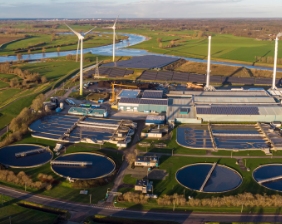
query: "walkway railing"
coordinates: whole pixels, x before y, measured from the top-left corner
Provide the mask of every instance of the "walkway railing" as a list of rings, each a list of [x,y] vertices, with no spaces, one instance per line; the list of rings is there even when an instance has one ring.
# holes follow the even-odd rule
[[[39,149],[35,149],[21,152],[17,153],[15,153],[15,157],[24,157],[29,155],[42,153],[46,151],[45,150],[44,148],[37,148]]]
[[[72,166],[77,166],[81,167],[92,166],[93,163],[89,161],[63,161],[53,160],[55,161],[51,161],[51,165],[57,165]]]
[[[199,190],[201,192],[202,192],[206,184],[210,178],[211,175],[215,168],[217,164],[216,162],[214,163],[213,164],[213,165],[206,177],[206,178],[201,187]]]

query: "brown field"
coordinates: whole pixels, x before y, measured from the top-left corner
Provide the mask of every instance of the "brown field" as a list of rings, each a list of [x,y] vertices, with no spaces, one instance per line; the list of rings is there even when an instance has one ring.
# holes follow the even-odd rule
[[[271,71],[259,70],[253,69],[249,69],[242,67],[234,67],[222,65],[211,65],[211,75],[231,76],[240,77],[267,77],[271,78],[273,72]],[[195,73],[200,74],[206,74],[207,66],[205,63],[192,62],[188,61],[187,62],[183,64],[176,68],[175,69],[176,71],[187,72]],[[277,78],[282,78],[282,74],[281,72],[277,72]]]
[[[23,38],[23,36],[17,35],[10,36],[6,35],[0,35],[0,45],[7,43],[11,41]]]

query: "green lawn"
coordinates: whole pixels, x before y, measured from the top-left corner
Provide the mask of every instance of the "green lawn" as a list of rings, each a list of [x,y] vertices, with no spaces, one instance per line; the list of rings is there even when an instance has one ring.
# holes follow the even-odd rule
[[[16,77],[19,77],[13,74],[6,74],[0,73],[0,79],[5,78],[9,79],[9,80]]]
[[[58,215],[33,209],[29,208],[23,207],[17,204],[17,200],[6,196],[0,195],[0,202],[1,200],[0,209],[0,224],[10,224],[8,223],[19,224],[25,223],[32,224],[36,224],[40,223],[44,224],[48,224],[52,223],[57,219]]]
[[[2,88],[9,87],[9,84],[0,80],[0,90]]]
[[[7,89],[0,91],[0,105],[8,99],[9,99],[20,93],[23,90],[16,88],[10,88],[8,89]]]

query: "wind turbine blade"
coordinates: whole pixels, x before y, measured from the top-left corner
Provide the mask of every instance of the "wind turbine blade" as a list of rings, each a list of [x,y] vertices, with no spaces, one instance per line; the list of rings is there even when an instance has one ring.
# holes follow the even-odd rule
[[[80,40],[78,38],[78,42],[76,56],[76,63],[78,60],[78,56],[79,46],[79,42]]]
[[[84,33],[84,37],[85,36],[89,33],[97,27],[95,27],[90,30]]]
[[[66,26],[75,34],[79,37],[81,36],[81,34],[75,31],[69,26],[65,23]]]

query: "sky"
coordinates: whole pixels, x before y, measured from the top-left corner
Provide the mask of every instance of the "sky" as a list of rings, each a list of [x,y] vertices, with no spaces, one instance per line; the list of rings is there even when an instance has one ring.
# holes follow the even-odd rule
[[[0,0],[0,18],[114,18],[118,15],[122,18],[282,18],[282,0]]]

